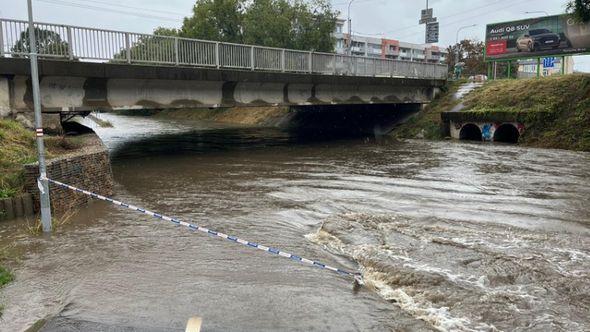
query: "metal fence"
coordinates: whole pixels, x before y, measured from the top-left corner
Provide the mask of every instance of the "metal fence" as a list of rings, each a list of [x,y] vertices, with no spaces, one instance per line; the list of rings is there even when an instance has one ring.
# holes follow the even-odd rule
[[[74,61],[92,61],[118,63],[208,67],[263,71],[268,71],[336,75],[383,77],[399,77],[433,79],[447,79],[447,66],[442,64],[331,54],[247,45],[165,36],[161,36],[72,26],[43,23],[35,23],[38,51],[40,58],[53,58]],[[28,22],[19,20],[0,19],[0,57],[27,57],[29,52],[28,31]]]

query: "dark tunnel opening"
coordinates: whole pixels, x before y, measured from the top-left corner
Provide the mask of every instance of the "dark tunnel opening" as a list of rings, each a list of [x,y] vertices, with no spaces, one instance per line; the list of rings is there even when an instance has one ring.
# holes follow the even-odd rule
[[[289,130],[308,134],[325,135],[354,136],[365,135],[384,135],[392,131],[395,127],[406,119],[420,110],[421,104],[360,104],[358,105],[326,105],[300,106],[292,107],[293,114],[289,122]]]
[[[497,128],[494,133],[494,142],[513,143],[518,143],[520,136],[518,129],[514,125],[510,124],[503,124]]]
[[[482,141],[482,134],[481,130],[477,125],[473,124],[466,124],[461,128],[460,135],[460,140],[477,141]]]

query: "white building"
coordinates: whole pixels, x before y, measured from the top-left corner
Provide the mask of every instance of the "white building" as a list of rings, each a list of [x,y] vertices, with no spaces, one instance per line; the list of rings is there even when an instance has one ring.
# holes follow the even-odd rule
[[[430,44],[416,44],[404,42],[392,39],[358,36],[353,34],[352,38],[351,53],[352,55],[373,57],[386,59],[395,59],[436,63],[445,63],[447,55],[446,50]],[[339,19],[336,25],[336,30],[333,35],[336,39],[336,53],[341,54],[347,54],[349,37],[344,31],[345,20]]]

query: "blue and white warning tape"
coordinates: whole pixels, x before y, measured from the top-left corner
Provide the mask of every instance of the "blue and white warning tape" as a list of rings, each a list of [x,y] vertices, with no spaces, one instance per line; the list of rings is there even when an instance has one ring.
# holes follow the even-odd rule
[[[253,248],[257,249],[316,267],[332,271],[342,275],[354,277],[356,281],[362,284],[362,278],[361,273],[354,273],[337,268],[312,260],[283,251],[276,248],[269,247],[256,243],[248,241],[203,227],[189,223],[157,213],[119,201],[88,191],[51,179],[44,178],[49,182],[62,187],[67,188],[76,192],[84,194],[96,199],[106,201],[119,206],[138,212],[160,219],[168,221],[178,225],[184,226],[196,231],[237,243]]]

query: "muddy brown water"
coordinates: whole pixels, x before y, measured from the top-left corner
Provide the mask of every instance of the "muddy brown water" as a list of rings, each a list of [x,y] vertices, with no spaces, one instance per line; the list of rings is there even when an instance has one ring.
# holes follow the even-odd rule
[[[203,317],[205,331],[589,331],[590,323],[590,154],[526,148],[517,146],[414,141],[401,142],[388,139],[349,139],[311,140],[272,129],[226,128],[198,123],[163,122],[155,119],[104,115],[115,127],[97,130],[112,151],[117,199],[346,269],[363,271],[367,285],[356,293],[348,278],[207,236],[97,202],[85,207],[50,237],[29,236],[19,221],[0,224],[0,246],[23,253],[22,261],[14,265],[17,280],[1,291],[0,300],[6,307],[0,325],[1,331],[20,331],[43,317],[51,317],[44,331],[182,331],[187,318],[196,315]]]

